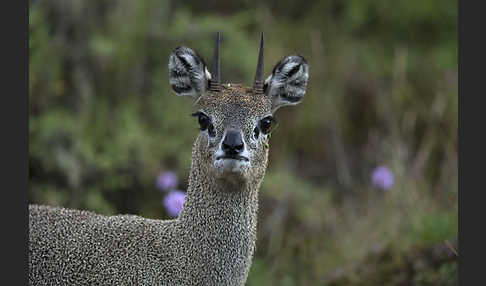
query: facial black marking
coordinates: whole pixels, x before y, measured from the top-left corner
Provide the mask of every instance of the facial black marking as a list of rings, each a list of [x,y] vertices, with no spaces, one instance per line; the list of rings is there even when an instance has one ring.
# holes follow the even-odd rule
[[[208,127],[208,132],[209,136],[213,137],[216,136],[216,132],[213,124],[211,122]]]
[[[260,131],[259,127],[255,127],[254,130],[254,138],[257,139],[259,138]]]

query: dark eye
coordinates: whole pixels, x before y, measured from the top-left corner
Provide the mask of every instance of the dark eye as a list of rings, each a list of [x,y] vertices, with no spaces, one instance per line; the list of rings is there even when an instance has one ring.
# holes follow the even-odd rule
[[[198,117],[198,121],[200,126],[200,130],[203,131],[207,129],[211,125],[212,127],[212,124],[210,124],[210,120],[208,116],[201,112],[195,112],[197,113],[193,113],[192,116],[196,116]]]
[[[262,133],[267,134],[271,132],[273,128],[272,128],[276,122],[276,121],[273,117],[269,116],[264,118],[260,121],[260,122],[259,126]]]

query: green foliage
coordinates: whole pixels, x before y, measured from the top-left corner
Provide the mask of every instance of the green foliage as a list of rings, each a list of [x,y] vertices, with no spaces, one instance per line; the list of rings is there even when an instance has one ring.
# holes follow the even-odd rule
[[[453,236],[457,234],[458,221],[457,220],[457,210],[454,212],[444,212],[436,213],[421,217],[419,219],[413,227],[414,231],[414,235],[416,240],[424,244],[430,244],[435,243],[442,242]]]
[[[193,117],[191,99],[176,97],[169,86],[167,60],[172,49],[180,45],[192,47],[211,64],[215,31],[222,31],[222,53],[223,81],[250,84],[254,76],[260,30],[265,32],[265,70],[268,75],[278,60],[291,53],[303,54],[311,67],[306,99],[297,107],[284,108],[276,114],[280,127],[271,134],[269,167],[261,189],[257,249],[247,285],[394,285],[391,281],[412,267],[425,267],[407,280],[410,285],[429,285],[435,281],[455,281],[457,262],[454,256],[433,264],[434,256],[422,254],[457,235],[457,130],[458,126],[457,31],[457,3],[453,1],[338,1],[229,1],[204,3],[197,1],[31,1],[29,15],[29,127],[30,177],[29,202],[92,210],[104,214],[132,213],[152,218],[168,218],[161,205],[163,195],[155,187],[156,176],[167,169],[176,172],[183,190],[187,187],[191,148],[198,129]],[[395,184],[389,192],[376,189],[371,185],[370,174],[376,165],[386,165],[394,172]],[[369,262],[377,271],[354,272]],[[388,259],[373,260],[381,253]]]
[[[425,246],[416,246],[405,251],[401,251],[391,247],[387,247],[376,251],[366,256],[360,264],[349,270],[337,274],[328,285],[332,286],[341,285],[366,286],[379,285],[412,285],[416,286],[435,285],[442,285],[447,286],[458,285],[458,280],[457,261],[454,253],[440,245]]]

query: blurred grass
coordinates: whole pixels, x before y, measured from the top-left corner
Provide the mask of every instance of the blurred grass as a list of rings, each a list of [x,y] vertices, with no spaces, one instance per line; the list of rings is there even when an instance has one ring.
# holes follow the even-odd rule
[[[216,31],[222,31],[223,81],[250,83],[254,75],[259,32],[264,30],[266,39],[265,70],[267,75],[279,59],[291,53],[303,54],[310,64],[310,76],[306,98],[301,105],[278,110],[279,128],[272,134],[269,167],[261,190],[257,250],[247,285],[457,285],[457,259],[452,248],[457,246],[457,129],[458,125],[457,28],[457,3],[453,1],[316,1],[297,2],[285,1],[205,1],[87,1],[31,0],[29,11],[29,101],[30,177],[29,202],[87,209],[106,214],[131,213],[153,218],[168,218],[161,204],[162,195],[155,187],[156,175],[165,170],[175,171],[179,175],[181,189],[186,189],[192,144],[199,130],[191,116],[191,100],[174,96],[168,84],[167,60],[171,50],[182,44],[198,50],[208,63],[212,60],[213,37]],[[382,191],[371,185],[370,173],[379,164],[392,169],[396,182],[390,191]],[[373,271],[362,267],[373,264]],[[437,248],[446,250],[432,255]]]

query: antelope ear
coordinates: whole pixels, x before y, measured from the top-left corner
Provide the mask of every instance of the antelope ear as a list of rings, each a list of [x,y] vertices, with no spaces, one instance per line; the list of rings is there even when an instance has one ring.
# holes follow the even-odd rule
[[[282,106],[289,105],[295,105],[301,102],[305,94],[308,77],[308,65],[306,61],[302,56],[296,55],[292,55],[285,58],[275,65],[271,75],[265,80],[264,90],[268,96],[271,96],[272,100],[272,112],[273,112]]]
[[[206,91],[209,79],[211,79],[211,75],[208,70],[204,61],[195,51],[187,47],[178,47],[174,49],[169,58],[169,81],[172,88],[178,96],[191,96],[196,99]]]

